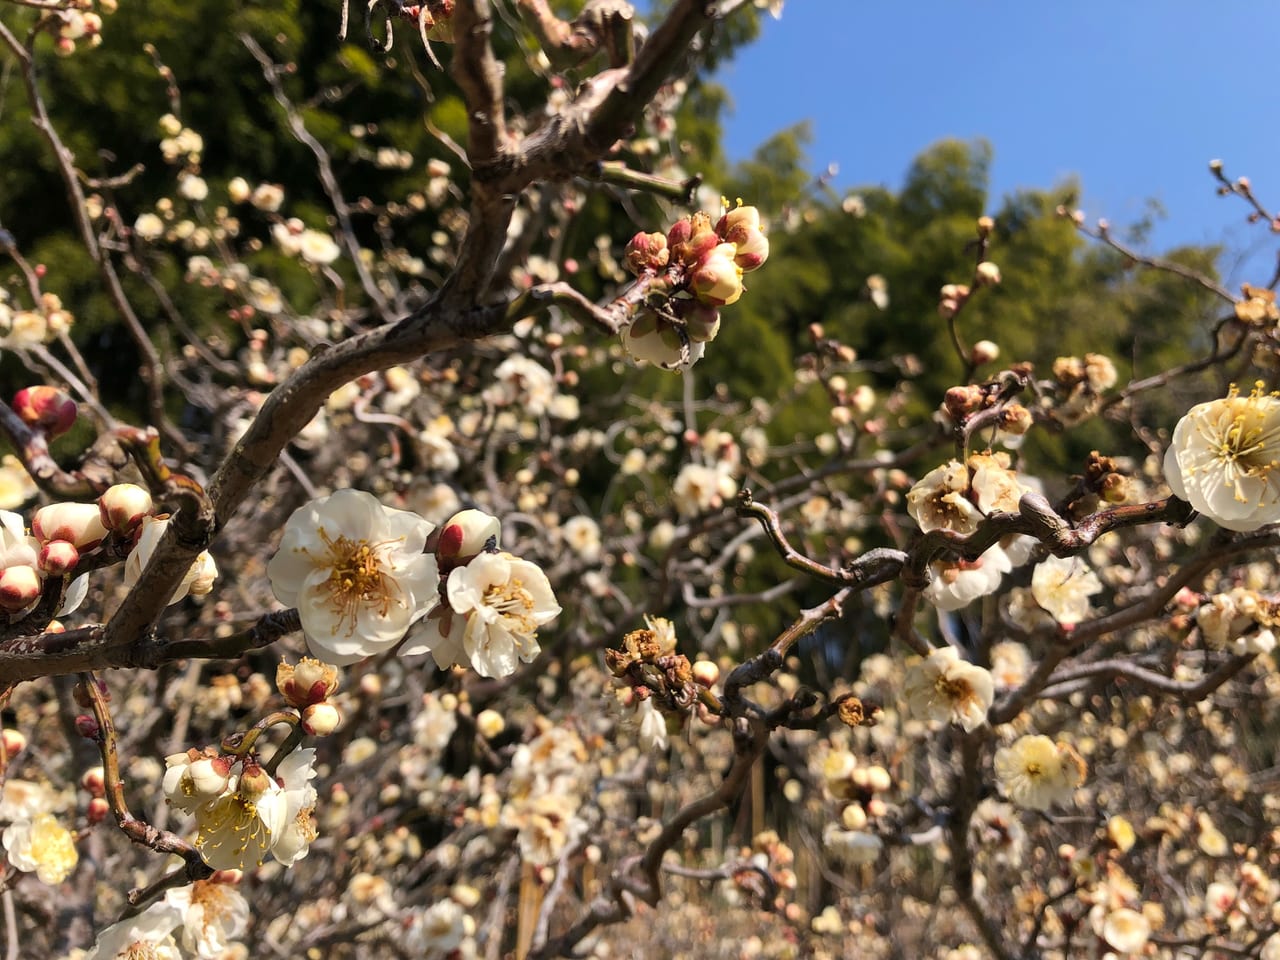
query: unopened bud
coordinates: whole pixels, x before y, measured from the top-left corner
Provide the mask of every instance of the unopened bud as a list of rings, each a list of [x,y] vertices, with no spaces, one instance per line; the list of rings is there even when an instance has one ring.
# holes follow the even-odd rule
[[[714,339],[718,333],[721,321],[721,315],[717,308],[695,302],[693,307],[688,310],[684,316],[686,332],[692,342],[708,342]]]
[[[90,825],[95,825],[104,821],[110,813],[110,807],[106,799],[100,796],[96,796],[91,798],[87,806],[86,813],[87,820]]]
[[[98,505],[102,523],[110,531],[122,534],[131,533],[141,522],[143,517],[151,513],[153,506],[151,495],[145,488],[132,483],[124,483],[111,486],[98,498]]]
[[[73,544],[64,540],[53,540],[41,545],[38,555],[39,568],[47,575],[60,576],[74,570],[79,562],[79,552]]]
[[[627,244],[624,255],[624,260],[628,270],[637,276],[647,273],[657,273],[667,266],[670,256],[667,237],[661,233],[649,233],[639,232]]]
[[[270,775],[255,761],[244,761],[241,775],[238,782],[238,792],[247,802],[253,802],[270,790],[274,782]]]
[[[995,285],[1001,283],[1001,274],[998,265],[990,261],[984,261],[978,264],[975,270],[975,281],[980,284]]]
[[[989,216],[983,216],[978,218],[977,223],[977,230],[979,237],[985,238],[989,236],[994,227],[994,220]]]
[[[998,345],[989,340],[980,340],[974,344],[971,350],[971,363],[977,366],[993,362],[998,358],[1000,353]]]
[[[490,544],[496,548],[500,539],[501,525],[499,519],[477,509],[469,509],[457,513],[444,524],[436,554],[443,559],[467,558],[474,557],[489,548]]]
[[[42,592],[42,581],[35,568],[26,564],[11,566],[0,572],[0,609],[9,614],[15,614],[27,608],[38,600]]]
[[[97,503],[86,503],[62,502],[46,506],[37,511],[32,520],[32,532],[38,541],[45,543],[55,540],[69,541],[82,552],[97,546],[107,535],[107,528],[103,525]]]
[[[1215,174],[1221,173],[1224,165],[1222,159],[1214,159],[1209,162],[1209,169]]]
[[[4,728],[0,734],[0,738],[3,742],[4,751],[7,758],[11,758],[26,748],[27,744],[27,737],[19,731],[15,729]]]
[[[55,438],[69,430],[76,420],[77,410],[75,402],[63,391],[51,386],[39,385],[18,391],[13,400],[13,410],[27,425]]]
[[[710,688],[718,681],[721,671],[715,662],[708,660],[697,660],[692,665],[692,675],[694,682],[703,687]]]
[[[220,796],[227,788],[234,760],[229,756],[218,755],[216,756],[202,756],[191,763],[186,771],[195,794],[200,797],[210,798]]]
[[[1033,417],[1030,411],[1020,403],[1010,403],[1001,413],[1000,426],[1005,432],[1017,436],[1023,435],[1033,425]]]
[[[301,708],[324,701],[337,690],[339,683],[338,669],[334,666],[309,657],[303,657],[295,667],[283,662],[277,668],[276,682],[277,688],[291,706]]]
[[[76,730],[79,735],[88,739],[97,739],[100,735],[100,728],[98,723],[94,717],[86,714],[82,714],[75,718],[74,725]]]
[[[735,263],[736,247],[732,244],[724,243],[716,246],[697,262],[690,275],[689,288],[697,299],[710,306],[721,306],[733,304],[740,298],[743,291],[742,274],[744,270]]]
[[[342,717],[337,707],[327,702],[313,704],[305,708],[302,713],[301,726],[306,733],[313,736],[327,736],[333,733],[341,723]]]
[[[943,408],[953,421],[962,421],[970,414],[981,408],[984,398],[983,390],[975,385],[954,386],[947,390],[944,397]]]
[[[1119,473],[1110,473],[1105,476],[1100,487],[1100,494],[1106,502],[1116,504],[1123,503],[1128,499],[1130,488],[1130,479]]]
[[[99,765],[86,770],[80,780],[80,786],[94,797],[102,797],[105,793],[105,769]]]

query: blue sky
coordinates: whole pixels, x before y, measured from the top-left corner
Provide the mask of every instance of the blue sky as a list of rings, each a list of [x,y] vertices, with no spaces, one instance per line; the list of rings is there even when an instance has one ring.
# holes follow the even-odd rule
[[[1280,241],[1263,226],[1247,224],[1242,200],[1216,197],[1207,163],[1221,157],[1229,175],[1247,174],[1264,205],[1280,208],[1280,90],[1272,67],[1280,35],[1280,3],[1275,0],[1135,0],[1039,2],[787,0],[780,22],[762,17],[763,35],[717,75],[736,105],[726,120],[726,146],[732,160],[743,159],[772,132],[807,118],[812,122],[811,170],[838,164],[838,187],[875,184],[898,188],[913,158],[932,142],[947,137],[988,139],[994,147],[993,193],[996,197],[1019,187],[1048,187],[1074,174],[1085,188],[1081,205],[1090,218],[1106,216],[1117,228],[1143,218],[1150,197],[1166,210],[1150,241],[1154,251],[1185,243],[1221,243],[1229,249],[1223,264],[1229,281],[1268,282]]]

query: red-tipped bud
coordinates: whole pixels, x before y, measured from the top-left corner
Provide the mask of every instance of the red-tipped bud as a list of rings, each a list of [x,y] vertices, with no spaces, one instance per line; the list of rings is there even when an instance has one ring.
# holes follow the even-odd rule
[[[92,797],[88,803],[86,813],[87,820],[90,825],[95,825],[106,819],[110,812],[110,808],[108,802],[102,797]]]
[[[115,533],[126,534],[132,532],[153,509],[153,503],[150,493],[144,488],[134,484],[124,483],[111,486],[99,497],[98,504],[101,521],[105,528]]]
[[[714,662],[707,660],[700,660],[692,663],[692,675],[695,682],[704,687],[711,687],[718,681],[720,674],[719,667]]]
[[[960,421],[972,413],[981,408],[985,396],[981,388],[973,385],[950,387],[945,393],[943,407],[953,420]]]
[[[42,545],[39,550],[38,559],[39,568],[47,575],[60,576],[74,570],[79,561],[79,552],[73,544],[64,540],[52,540]]]
[[[500,536],[501,524],[497,518],[475,508],[458,512],[445,523],[437,550],[437,556],[442,559],[457,559],[473,557],[484,551],[492,543],[496,547]]]
[[[55,437],[67,432],[75,422],[77,414],[76,403],[64,392],[54,387],[41,385],[22,389],[14,396],[13,409],[25,423],[51,437]]]
[[[301,724],[304,731],[308,734],[314,736],[327,736],[331,734],[338,728],[342,719],[339,710],[331,703],[324,702],[311,704],[303,710]]]
[[[97,739],[100,735],[100,728],[98,723],[94,717],[86,714],[81,714],[76,717],[74,723],[75,728],[78,734],[88,739]]]
[[[85,771],[80,780],[80,786],[94,797],[105,796],[105,769],[101,766],[95,766]]]
[[[691,219],[687,217],[676,222],[669,230],[666,238],[668,247],[673,248],[685,243],[693,236],[693,225]]]
[[[204,756],[192,761],[188,768],[187,772],[196,795],[202,797],[216,797],[221,795],[227,787],[234,759],[227,756],[217,755],[212,757]]]
[[[295,667],[284,662],[277,667],[276,686],[289,705],[300,709],[326,700],[338,687],[339,677],[337,668],[313,658],[303,657]]]
[[[7,728],[0,732],[0,737],[3,741],[4,750],[6,758],[11,758],[26,748],[27,744],[27,737],[18,730]]]
[[[32,531],[38,541],[45,543],[55,540],[66,540],[83,552],[97,546],[107,535],[107,530],[102,522],[98,505],[94,503],[89,504],[66,502],[49,505],[38,510],[32,520]]]
[[[35,568],[28,565],[14,565],[0,572],[0,609],[9,614],[15,614],[27,608],[37,601],[41,595],[43,585],[40,577]]]
[[[670,258],[667,237],[660,233],[649,233],[639,232],[627,244],[624,256],[627,269],[637,277],[648,272],[657,273],[667,266]]]

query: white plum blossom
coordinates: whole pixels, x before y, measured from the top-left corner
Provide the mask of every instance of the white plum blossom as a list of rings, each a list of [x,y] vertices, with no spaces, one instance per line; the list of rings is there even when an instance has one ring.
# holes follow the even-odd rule
[[[460,905],[452,900],[442,900],[415,916],[405,932],[406,944],[414,956],[429,957],[445,957],[458,950],[467,934],[467,915]]]
[[[1045,811],[1054,803],[1066,803],[1070,801],[1073,791],[1083,780],[1086,771],[1084,761],[1074,749],[1065,743],[1056,743],[1044,735],[1027,735],[1020,738],[1011,745],[997,750],[994,761],[995,773],[1002,791],[1011,802],[1020,808]]]
[[[224,954],[231,942],[246,930],[249,917],[249,904],[240,892],[236,883],[211,879],[202,880],[166,891],[163,903],[179,911],[180,920],[177,926],[182,947],[202,960],[215,960]]]
[[[6,851],[9,863],[18,870],[35,873],[42,882],[55,885],[66,879],[79,861],[72,833],[49,812],[38,812],[29,820],[18,820],[6,827],[0,839]]]
[[[593,563],[599,559],[601,551],[601,537],[599,525],[592,518],[585,516],[575,516],[566,521],[562,528],[563,539],[568,546],[585,561]]]
[[[561,611],[545,574],[537,565],[505,553],[481,553],[467,564],[451,571],[446,590],[451,609],[465,617],[462,646],[474,669],[484,677],[501,677],[514,673],[518,661],[529,662],[541,651],[537,641],[537,629],[555,618]]]
[[[555,383],[551,373],[531,358],[520,355],[514,355],[505,359],[494,371],[495,384],[486,390],[484,395],[487,400],[498,405],[516,405],[532,416],[540,416],[549,409],[556,395]]]
[[[941,610],[948,611],[960,609],[979,597],[989,595],[997,590],[1004,574],[1014,569],[1010,556],[997,544],[989,548],[976,561],[941,561],[931,564],[933,578],[923,592],[924,597]]]
[[[92,949],[84,956],[83,960],[137,960],[142,957],[151,960],[181,960],[181,951],[171,934],[182,921],[181,908],[161,900],[138,914],[111,925],[99,933]]]
[[[316,265],[327,265],[335,261],[341,255],[341,249],[335,240],[327,233],[306,228],[301,234],[298,240],[298,251],[303,260]]]
[[[435,556],[422,552],[433,525],[414,513],[386,507],[370,494],[346,488],[301,507],[287,520],[281,546],[266,568],[275,594],[282,604],[298,607],[304,637],[314,657],[343,666],[389,649],[402,639],[410,626],[438,602],[439,575]]]
[[[1178,422],[1164,460],[1164,473],[1173,493],[1220,526],[1237,531],[1250,531],[1280,520],[1280,396],[1263,394],[1260,382],[1248,396],[1241,396],[1233,386],[1226,398],[1196,405]]]
[[[1038,604],[1052,615],[1059,624],[1066,625],[1079,624],[1087,616],[1089,609],[1089,597],[1102,591],[1103,587],[1098,578],[1083,559],[1051,556],[1037,565],[1032,575],[1031,586],[1033,596]]]
[[[682,516],[691,516],[722,506],[725,501],[737,494],[737,483],[726,471],[690,462],[682,468],[673,484],[672,491],[677,509]]]
[[[958,650],[949,646],[932,651],[930,655],[908,668],[903,693],[908,712],[914,717],[927,722],[956,723],[969,732],[983,724],[994,699],[994,680],[986,669],[961,659]]]

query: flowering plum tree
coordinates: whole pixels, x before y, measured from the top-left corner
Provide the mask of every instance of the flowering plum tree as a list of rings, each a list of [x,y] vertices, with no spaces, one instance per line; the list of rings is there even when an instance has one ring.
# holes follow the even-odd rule
[[[236,126],[184,84],[203,68],[183,37],[111,0],[0,0],[0,48],[39,143],[2,131],[56,178],[67,209],[13,210],[0,199],[0,431],[11,449],[0,468],[0,893],[10,955],[96,957],[390,956],[1029,957],[1280,955],[1280,810],[1274,802],[1280,469],[1276,285],[1222,289],[1208,264],[1146,257],[1071,207],[1025,196],[990,215],[967,148],[945,144],[919,162],[903,195],[825,196],[826,183],[757,207],[701,182],[701,70],[750,35],[763,2],[674,0],[643,20],[624,0],[589,0],[564,18],[543,0],[375,0],[358,10],[205,6],[254,73],[225,81],[227,105],[247,83],[266,148],[206,136],[197,117]],[[101,119],[59,104],[103,95],[111,56],[158,79],[166,106],[143,147],[78,128]],[[1118,370],[1115,316],[1176,300],[1133,297],[1117,264],[1195,285],[1176,322],[1199,333],[1171,346],[1126,333],[1135,361]],[[1050,249],[1055,273],[1093,271],[1087,306],[1105,320],[1025,337],[1034,255]],[[1219,188],[1275,224],[1249,182],[1213,165]],[[912,286],[910,262],[945,247],[944,286]],[[759,163],[720,182],[786,180],[786,164]],[[298,26],[319,15],[344,41],[326,46]]]

